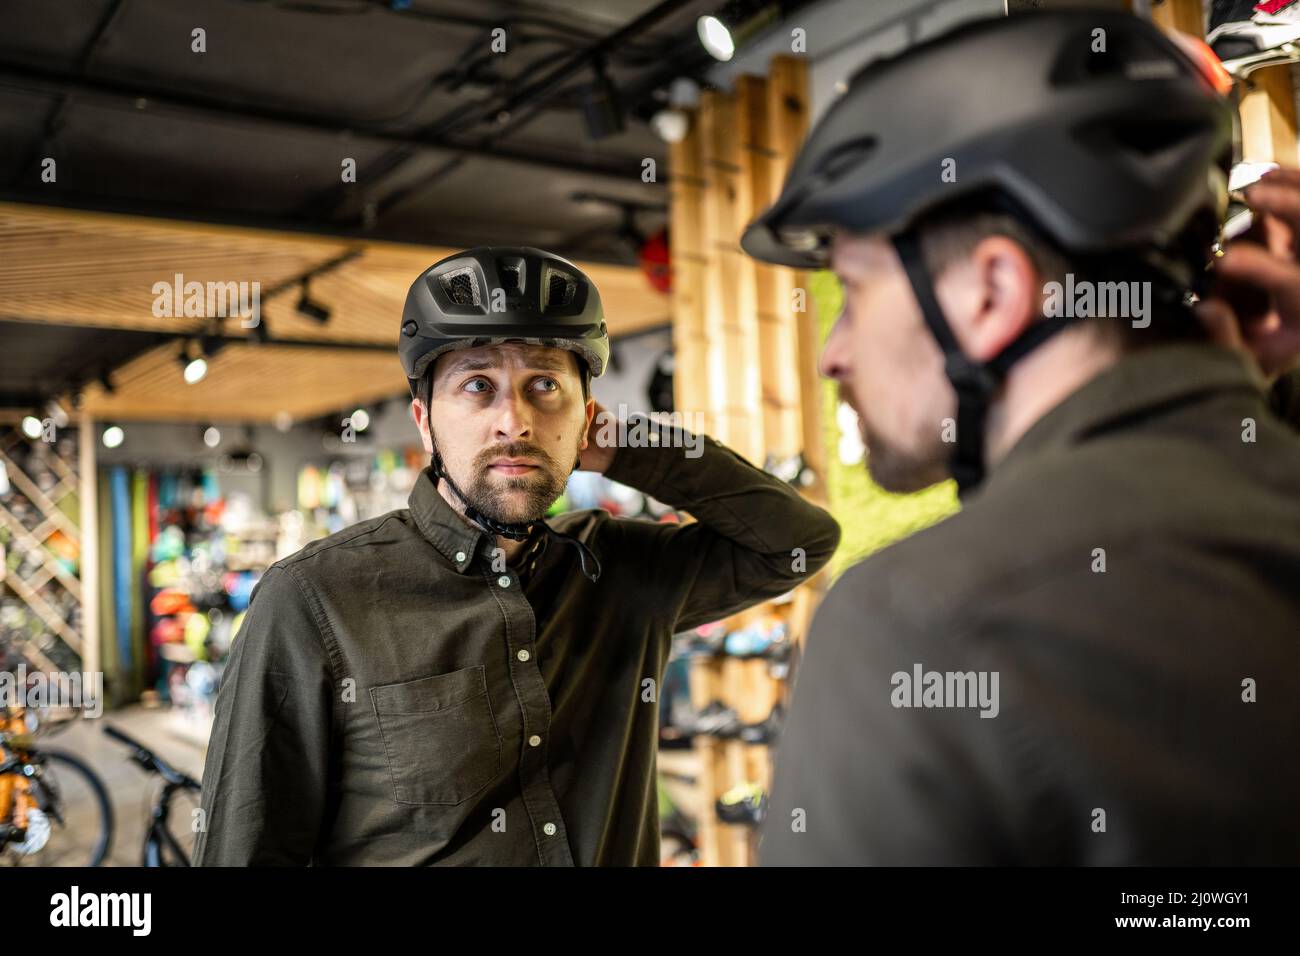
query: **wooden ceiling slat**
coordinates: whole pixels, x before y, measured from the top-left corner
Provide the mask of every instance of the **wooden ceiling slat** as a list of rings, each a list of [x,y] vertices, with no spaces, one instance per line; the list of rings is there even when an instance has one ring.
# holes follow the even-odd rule
[[[403,395],[406,386],[396,356],[380,352],[281,346],[231,345],[210,360],[207,378],[193,386],[184,383],[174,347],[162,346],[139,357],[114,374],[114,390],[110,395],[97,383],[86,388],[83,410],[99,420],[273,421],[283,412],[296,419],[311,418],[352,405]]]

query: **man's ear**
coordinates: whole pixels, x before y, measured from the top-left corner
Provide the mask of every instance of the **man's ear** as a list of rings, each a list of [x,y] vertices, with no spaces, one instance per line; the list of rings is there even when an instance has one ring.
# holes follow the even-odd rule
[[[956,299],[954,310],[945,309],[954,323],[954,332],[966,354],[976,361],[985,362],[997,356],[1027,328],[1041,312],[1042,294],[1041,281],[1033,262],[1020,244],[1006,237],[994,235],[980,239],[967,260],[946,271],[936,285],[948,285],[946,298]]]
[[[596,409],[596,402],[594,398],[588,398],[585,404],[585,424],[579,450],[585,450],[588,446],[591,427]]]
[[[413,420],[421,437],[423,446],[427,453],[432,454],[433,450],[432,442],[427,430],[427,419],[423,401],[418,398],[413,398],[410,405],[410,409]]]

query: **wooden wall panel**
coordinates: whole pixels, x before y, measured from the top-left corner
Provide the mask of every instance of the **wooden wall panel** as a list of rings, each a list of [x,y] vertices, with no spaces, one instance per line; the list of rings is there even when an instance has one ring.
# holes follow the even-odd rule
[[[762,266],[745,255],[738,244],[745,226],[774,200],[807,125],[805,62],[794,57],[777,57],[770,78],[740,76],[733,91],[704,91],[687,138],[672,147],[670,207],[673,269],[673,326],[677,373],[674,396],[679,411],[704,412],[707,431],[761,467],[770,453],[785,457],[803,451],[809,462],[821,462],[820,387],[814,368],[818,334],[810,302],[803,313],[794,311],[795,290],[803,287],[801,274],[782,268]],[[705,865],[744,865],[754,862],[754,828],[720,823],[712,813],[717,799],[740,783],[770,783],[769,748],[698,734],[694,748],[698,761],[699,805],[706,809],[698,827],[701,859]],[[741,723],[756,724],[766,719],[786,691],[765,660],[724,657],[691,661],[691,699],[697,711],[718,700],[735,710]],[[722,625],[732,631],[754,624],[768,628],[777,616],[789,622],[797,639],[814,602],[810,587],[802,587],[790,605],[767,604],[733,616]]]

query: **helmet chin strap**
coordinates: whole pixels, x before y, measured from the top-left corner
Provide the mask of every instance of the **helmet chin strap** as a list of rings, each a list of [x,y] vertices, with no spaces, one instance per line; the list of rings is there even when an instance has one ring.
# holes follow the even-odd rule
[[[433,451],[431,458],[431,469],[434,477],[443,481],[462,505],[465,518],[473,524],[489,534],[519,541],[527,540],[531,536],[536,525],[540,525],[548,535],[574,547],[577,551],[582,572],[593,583],[599,579],[602,569],[598,559],[583,542],[572,536],[553,529],[542,518],[532,522],[500,522],[481,513],[469,500],[454,481],[445,467],[438,451],[431,423],[431,400],[432,382],[426,400],[426,423]],[[575,462],[572,470],[577,470],[580,464],[580,456]]]

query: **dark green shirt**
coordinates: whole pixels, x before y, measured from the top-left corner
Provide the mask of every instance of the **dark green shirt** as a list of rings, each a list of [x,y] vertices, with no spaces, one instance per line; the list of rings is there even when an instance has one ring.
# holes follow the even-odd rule
[[[203,779],[204,829],[195,853],[199,865],[350,864],[656,865],[659,851],[656,776],[658,692],[673,633],[715,620],[788,590],[827,563],[840,537],[835,520],[785,485],[704,436],[702,457],[686,458],[682,437],[664,431],[658,447],[620,448],[607,475],[693,515],[696,523],[677,525],[615,518],[600,510],[562,514],[551,525],[586,542],[604,566],[598,583],[582,576],[574,548],[552,538],[513,568],[492,557],[496,542],[463,520],[439,495],[428,471],[421,473],[406,508],[353,526],[276,563],[260,581],[223,676]]]
[[[1154,347],[1128,356],[1069,396],[1030,428],[958,514],[846,570],[819,608],[794,688],[792,712],[777,752],[771,814],[764,825],[759,860],[766,865],[942,864],[1149,865],[1297,863],[1300,853],[1300,437],[1271,413],[1262,390],[1239,356],[1211,346]],[[977,706],[946,675],[998,675],[997,708]],[[918,699],[917,669],[944,676],[944,695]]]

